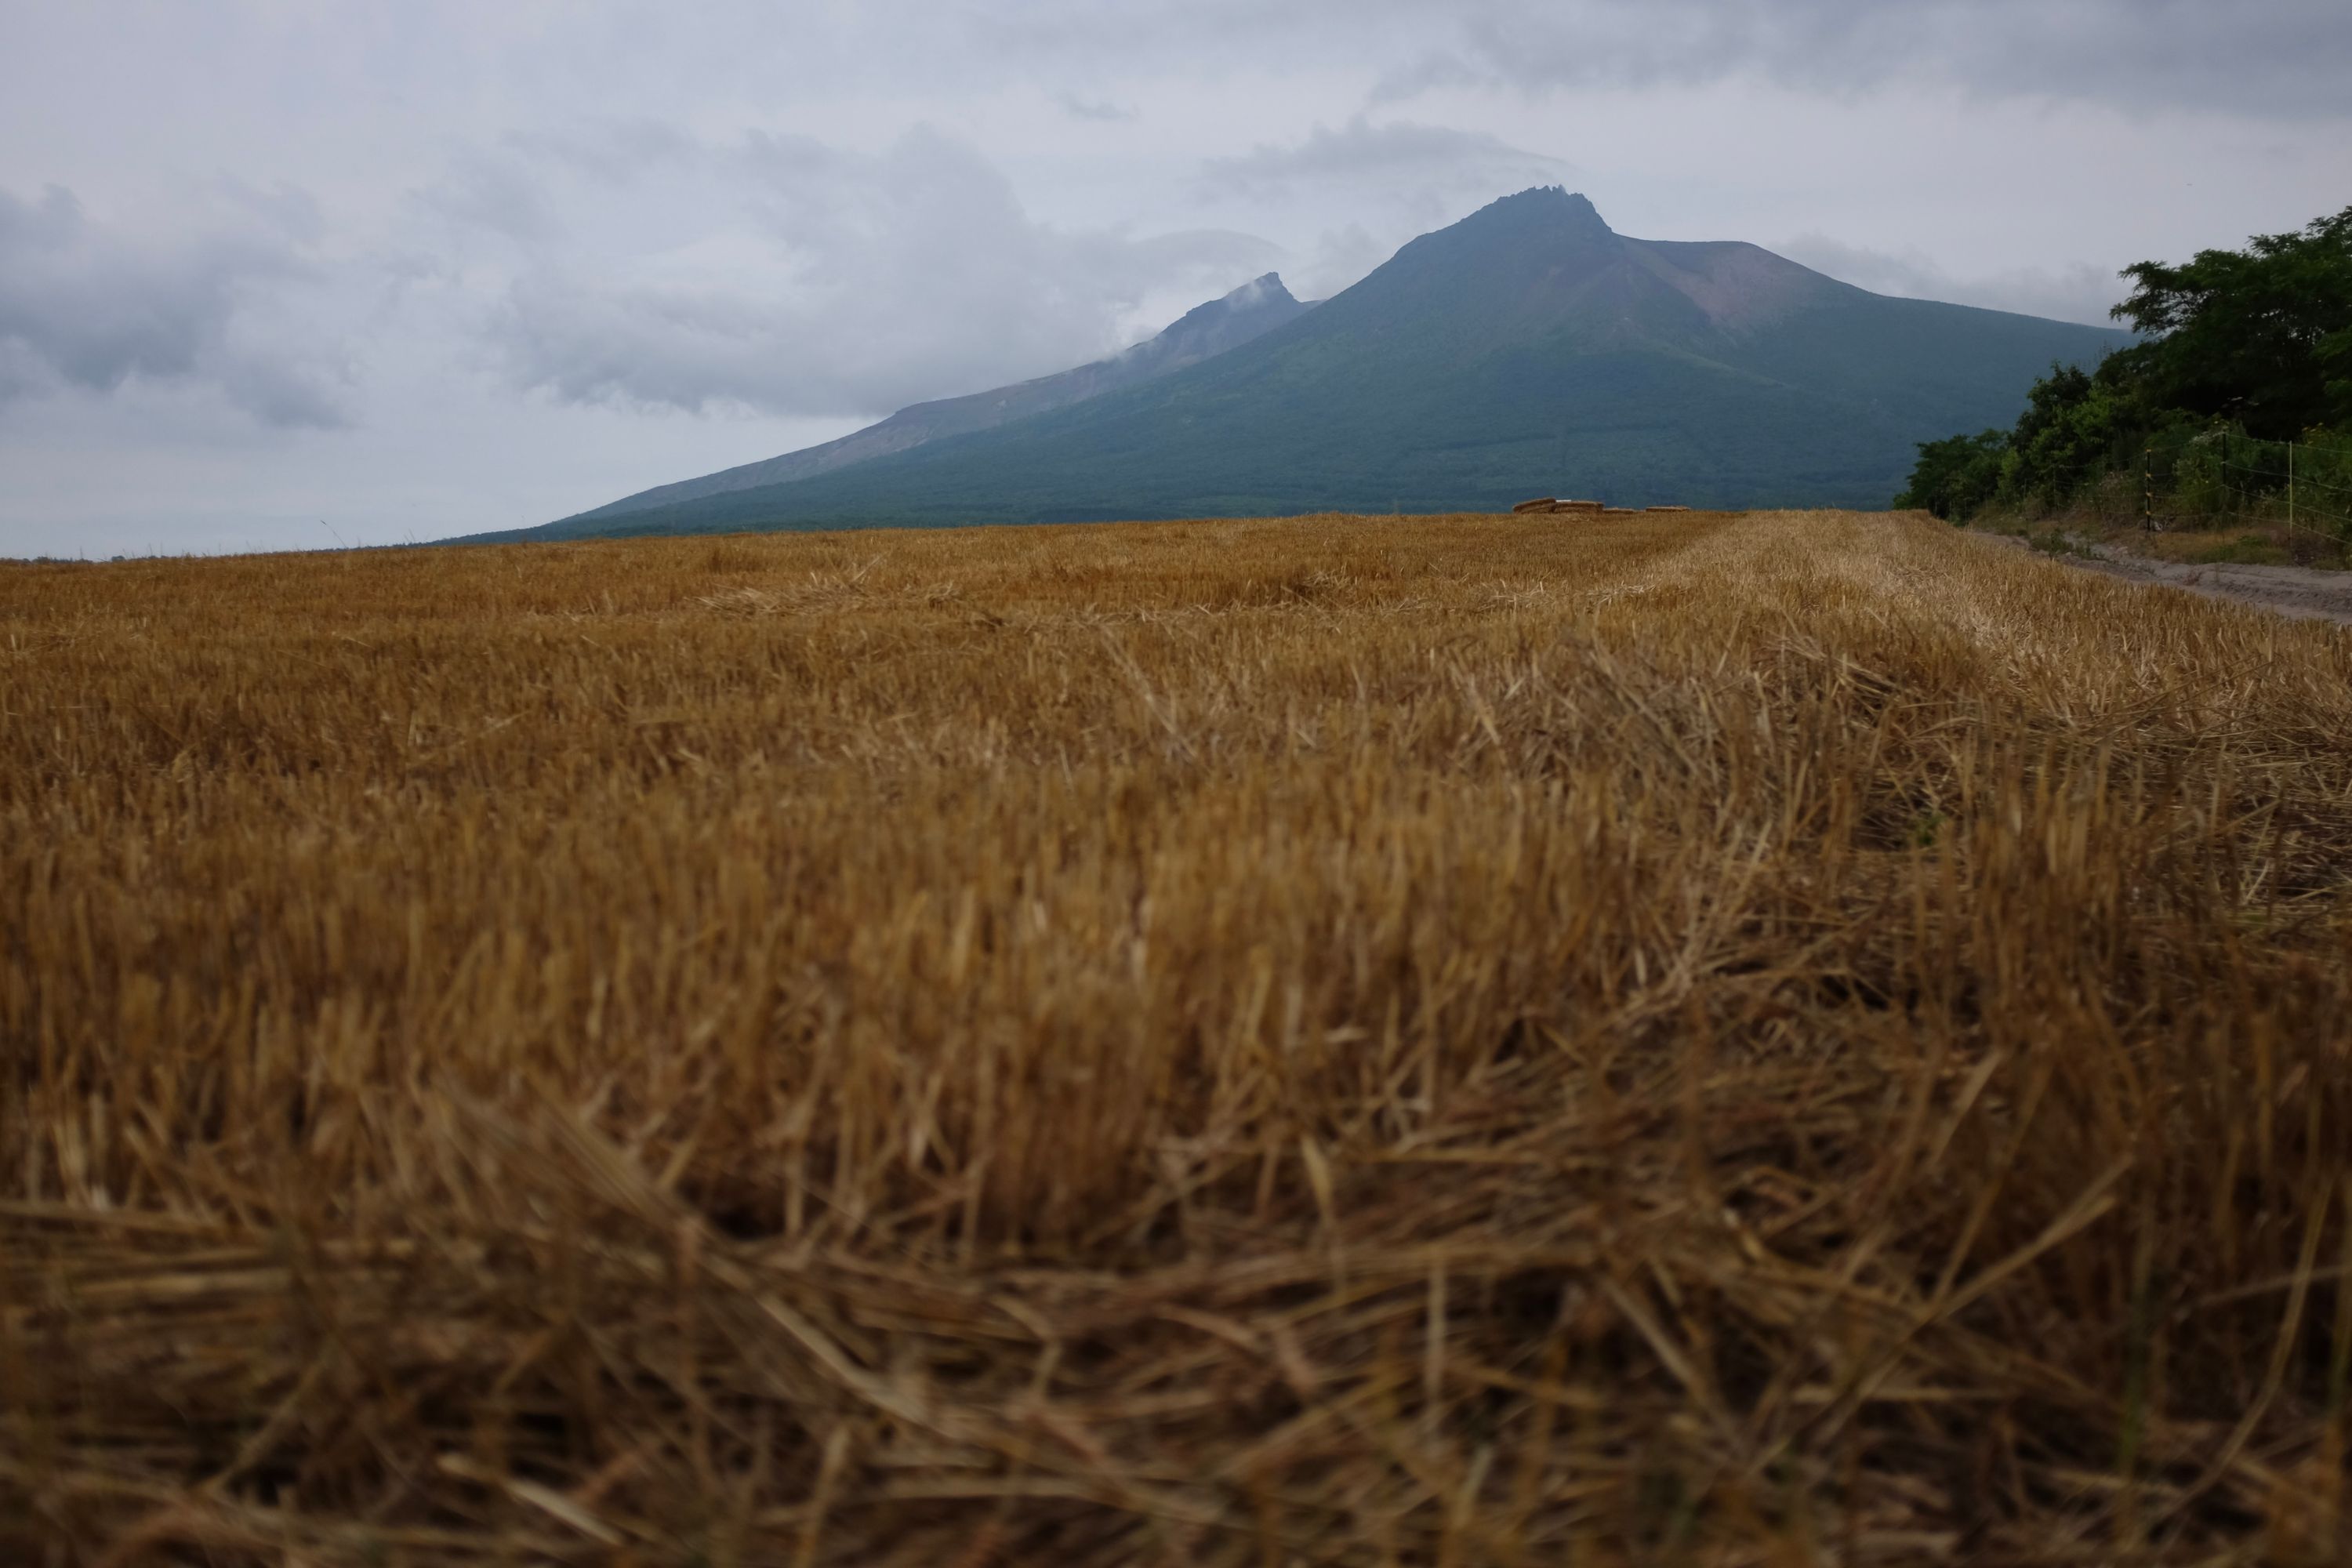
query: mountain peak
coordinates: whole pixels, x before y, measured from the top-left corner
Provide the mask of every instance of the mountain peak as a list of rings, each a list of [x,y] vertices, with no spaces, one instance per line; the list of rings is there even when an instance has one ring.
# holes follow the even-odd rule
[[[1555,271],[1563,266],[1583,271],[1607,265],[1627,244],[1609,226],[1588,198],[1557,185],[1534,187],[1495,200],[1447,227],[1420,237],[1404,246],[1393,259],[1356,287],[1381,292],[1412,279],[1430,279],[1447,274],[1449,287],[1459,285],[1472,272],[1486,274],[1485,286],[1493,287],[1496,276]]]
[[[1214,355],[1292,319],[1307,308],[1291,295],[1276,272],[1268,272],[1239,286],[1224,295],[1192,309],[1154,338],[1131,346],[1117,358],[1124,362],[1150,360],[1172,368]]]
[[[920,447],[943,437],[966,435],[1060,408],[1174,373],[1251,342],[1293,321],[1312,308],[1294,299],[1276,272],[1268,272],[1193,309],[1158,334],[1107,357],[1065,372],[979,393],[913,405],[872,426],[824,444],[695,479],[650,489],[568,520],[567,524],[692,502],[764,486],[789,483]]]
[[[1291,314],[1299,305],[1282,281],[1278,272],[1270,271],[1239,286],[1218,298],[1193,308],[1164,331],[1176,333],[1189,323],[1197,324],[1233,314],[1272,310]]]
[[[1579,233],[1594,237],[1612,237],[1614,233],[1588,197],[1558,185],[1532,187],[1490,203],[1454,226],[1458,229],[1508,229],[1521,232]]]
[[[650,492],[561,526],[562,532],[1226,515],[1287,510],[1480,510],[1531,494],[1573,492],[1711,505],[1873,503],[1900,483],[1918,440],[2011,418],[2025,387],[2054,359],[2086,363],[2123,339],[2113,332],[1867,294],[1743,242],[1640,240],[1614,233],[1586,196],[1557,185],[1518,191],[1416,240],[1328,301],[1302,305],[1270,271],[1196,309],[1153,339],[1061,375],[915,407],[825,447]]]

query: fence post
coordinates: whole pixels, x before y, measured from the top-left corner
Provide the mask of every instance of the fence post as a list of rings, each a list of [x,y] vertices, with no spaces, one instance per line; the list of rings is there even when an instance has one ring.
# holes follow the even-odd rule
[[[2143,447],[2143,531],[2153,531],[2152,459],[2152,444]]]
[[[2294,471],[2294,460],[2295,444],[2291,441],[2286,444],[2287,449],[2287,473],[2288,524],[2291,531],[2297,526],[2295,518]]]

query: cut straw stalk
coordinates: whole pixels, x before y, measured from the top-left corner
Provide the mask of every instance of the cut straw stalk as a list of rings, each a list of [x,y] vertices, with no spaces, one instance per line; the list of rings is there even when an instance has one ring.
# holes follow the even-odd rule
[[[1476,517],[794,537],[0,570],[0,1040],[14,1071],[0,1162],[0,1558],[353,1563],[756,1559],[823,1563],[1066,1563],[1803,1561],[2244,1552],[2335,1527],[2300,1499],[2343,1448],[2347,1068],[2352,939],[2352,648],[2343,632],[2138,592],[1921,524],[1834,514],[1685,514],[1548,531]]]

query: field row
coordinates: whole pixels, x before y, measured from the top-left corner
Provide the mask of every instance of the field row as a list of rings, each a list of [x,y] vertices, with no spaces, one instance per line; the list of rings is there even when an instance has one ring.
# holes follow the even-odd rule
[[[1923,521],[1830,512],[1740,515],[1311,520],[702,540],[0,570],[0,1548],[79,1563],[132,1538],[214,1563],[1344,1563],[1686,1560],[1904,1562],[1957,1550],[2079,1561],[2331,1548],[2352,1353],[2352,632],[2102,580]]]

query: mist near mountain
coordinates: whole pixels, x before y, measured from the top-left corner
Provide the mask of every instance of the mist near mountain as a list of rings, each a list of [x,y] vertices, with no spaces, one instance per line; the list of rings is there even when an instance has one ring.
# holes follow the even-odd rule
[[[987,429],[1165,375],[1234,348],[1295,318],[1310,307],[1294,299],[1276,273],[1268,273],[1190,311],[1159,334],[1103,360],[1061,373],[973,395],[917,404],[846,437],[772,458],[647,489],[566,521],[579,523],[813,477],[949,437]]]
[[[2032,382],[2054,363],[2090,364],[2127,341],[2124,332],[1991,310],[1872,294],[1744,242],[1650,242],[1615,234],[1584,196],[1544,186],[1510,196],[1408,245],[1360,282],[1310,310],[1181,368],[972,429],[928,432],[920,443],[823,469],[567,520],[530,535],[1088,521],[1210,515],[1499,510],[1538,492],[1701,507],[1883,506],[1902,486],[1920,441],[2012,420]],[[1009,409],[1018,387],[971,401]]]

